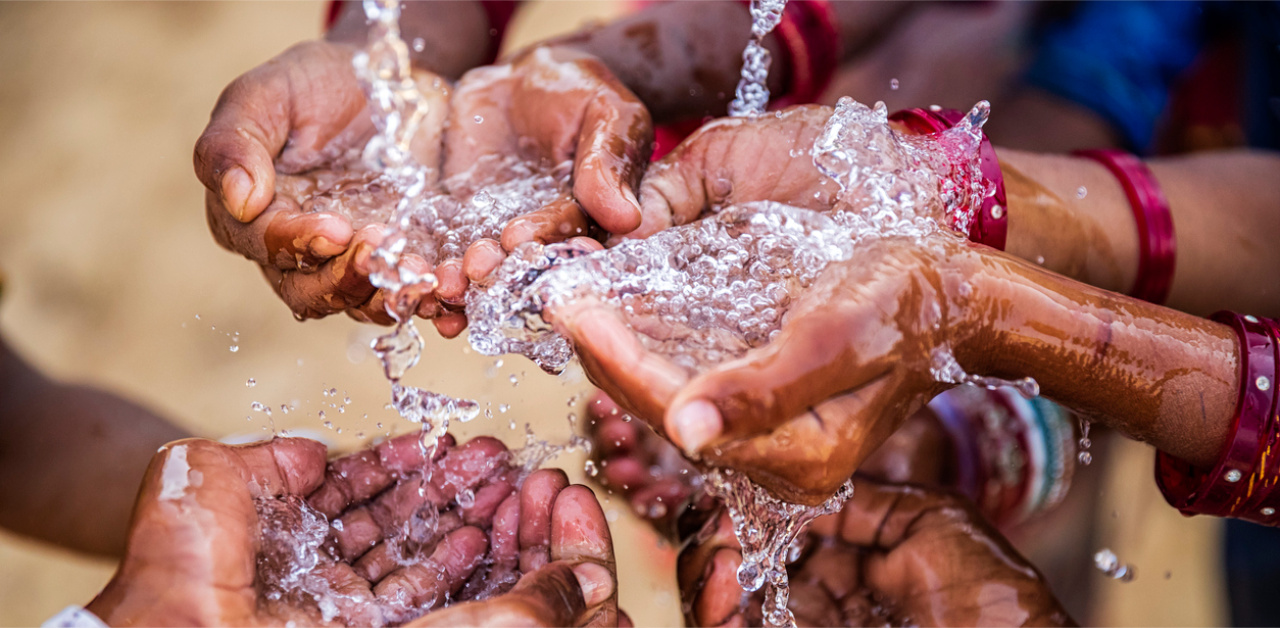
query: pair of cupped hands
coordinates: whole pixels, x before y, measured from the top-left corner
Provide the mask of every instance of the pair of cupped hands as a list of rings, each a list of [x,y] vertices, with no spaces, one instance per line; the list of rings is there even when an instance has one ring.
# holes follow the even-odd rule
[[[559,469],[527,471],[515,466],[502,442],[484,436],[458,445],[447,435],[433,451],[422,448],[417,434],[408,434],[329,461],[321,442],[288,437],[239,447],[195,438],[168,444],[156,454],[143,479],[123,559],[113,579],[86,608],[109,625],[224,625],[610,626],[631,624],[618,605],[617,567],[607,518],[591,489],[571,484]],[[804,625],[866,625],[891,618],[926,625],[1044,625],[1070,623],[1037,574],[968,503],[948,495],[860,479],[852,501],[839,514],[818,519],[806,534],[802,554],[792,566],[792,609]],[[740,625],[758,622],[759,599],[748,603],[735,578],[742,553],[723,512],[682,548],[677,572],[687,619],[694,625]],[[281,536],[309,536],[298,514],[303,502],[327,524],[315,556],[280,543]],[[435,523],[429,532],[412,532],[423,517]],[[293,570],[296,578],[283,584],[277,574]]]
[[[713,464],[738,468],[782,498],[816,505],[828,496],[917,408],[945,387],[930,374],[936,348],[952,352],[966,368],[983,368],[978,358],[997,335],[995,312],[1004,298],[1000,279],[1020,273],[1013,258],[950,236],[935,236],[925,244],[892,238],[860,245],[850,260],[831,265],[808,291],[794,297],[779,337],[745,356],[693,375],[647,349],[617,311],[587,299],[548,312],[557,329],[571,339],[590,378],[629,412],[642,418],[689,454]],[[436,101],[414,153],[437,172],[444,187],[493,155],[514,155],[536,164],[572,163],[571,194],[507,224],[500,240],[473,242],[462,260],[444,260],[434,267],[440,286],[418,309],[449,337],[466,327],[460,308],[468,283],[483,280],[515,246],[531,241],[547,243],[576,238],[590,248],[603,243],[583,236],[595,225],[605,244],[691,222],[722,206],[768,200],[822,212],[834,208],[839,186],[814,168],[809,150],[832,112],[828,107],[798,107],[756,118],[718,119],[707,124],[659,162],[648,164],[652,122],[643,105],[594,57],[560,47],[535,47],[502,64],[472,70],[451,87],[432,75],[418,81]],[[345,311],[359,319],[388,323],[382,296],[368,281],[369,257],[384,231],[375,224],[355,233],[345,217],[306,210],[275,181],[330,166],[336,156],[363,145],[374,129],[351,63],[353,48],[315,41],[298,45],[236,80],[223,94],[196,148],[196,171],[207,188],[207,215],[217,241],[259,263],[274,288],[299,318]]]

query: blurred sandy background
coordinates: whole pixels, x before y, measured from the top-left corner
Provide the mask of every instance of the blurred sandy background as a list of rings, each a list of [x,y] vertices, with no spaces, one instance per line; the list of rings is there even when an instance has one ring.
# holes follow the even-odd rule
[[[216,247],[203,224],[202,189],[191,171],[191,149],[222,86],[296,41],[317,36],[324,7],[321,2],[96,3],[0,3],[0,266],[8,277],[0,312],[0,329],[21,353],[52,375],[104,387],[144,403],[200,435],[265,434],[266,419],[249,404],[298,404],[298,411],[274,414],[275,427],[313,429],[338,446],[350,447],[376,434],[408,428],[382,407],[389,390],[367,348],[377,330],[341,317],[298,324],[250,264]],[[1149,478],[1150,453],[1133,445],[1116,454],[1121,472],[1106,484],[1104,542],[1139,569],[1139,578],[1128,585],[1097,579],[1101,610],[1086,622],[1133,625],[1211,625],[1224,623],[1216,563],[1217,526],[1206,520],[1184,521],[1160,502]],[[463,342],[429,338],[425,361],[409,374],[411,382],[453,395],[512,405],[510,413],[460,426],[460,437],[492,432],[512,443],[520,442],[506,420],[531,421],[546,438],[564,438],[571,398],[588,388],[582,377],[552,378],[520,359],[509,358],[503,367],[468,351]],[[0,532],[0,625],[37,625],[69,603],[86,603],[108,578],[113,567]],[[641,625],[680,625],[679,605],[672,580],[673,558],[618,500],[606,500],[618,549],[623,605]],[[615,13],[618,2],[543,2],[526,7],[513,26],[510,44],[517,46]],[[332,387],[353,400],[340,415],[321,392]],[[321,427],[320,410],[343,429],[341,434]],[[580,458],[557,460],[581,479]]]

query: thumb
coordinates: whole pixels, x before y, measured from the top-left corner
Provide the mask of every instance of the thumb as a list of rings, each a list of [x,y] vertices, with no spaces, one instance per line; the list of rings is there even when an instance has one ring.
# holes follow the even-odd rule
[[[273,158],[284,146],[289,130],[289,115],[268,115],[264,112],[278,110],[278,106],[267,107],[265,103],[287,103],[289,98],[288,85],[277,76],[251,72],[231,83],[221,95],[208,124],[198,140],[194,151],[194,165],[197,176],[204,185],[219,198],[229,213],[241,222],[249,222],[266,210],[275,194],[275,171]]]
[[[560,561],[548,564],[524,576],[512,591],[495,598],[459,604],[430,613],[406,625],[408,626],[578,626],[587,611],[613,596],[613,576],[606,567],[590,562]]]

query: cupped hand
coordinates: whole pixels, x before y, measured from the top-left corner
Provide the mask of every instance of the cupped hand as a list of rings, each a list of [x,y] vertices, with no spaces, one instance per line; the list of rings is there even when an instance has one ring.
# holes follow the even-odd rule
[[[552,313],[558,329],[573,341],[589,378],[623,407],[648,421],[686,452],[714,464],[738,468],[782,498],[815,505],[833,493],[917,408],[948,385],[937,381],[935,367],[950,354],[966,367],[980,372],[990,345],[994,319],[1003,306],[997,289],[976,288],[975,280],[996,279],[1003,256],[946,234],[934,234],[920,243],[902,237],[863,241],[849,260],[830,264],[809,289],[795,296],[777,337],[737,359],[720,364],[692,377],[665,357],[649,351],[616,310],[588,300],[572,304]]]
[[[1041,576],[965,499],[952,494],[856,479],[853,496],[840,513],[820,518],[812,523],[799,558],[790,565],[790,608],[801,626],[870,625],[973,626],[983,625],[1048,626],[1071,625],[1071,621]],[[760,592],[746,600],[735,573],[743,558],[727,514],[709,522],[709,529],[682,552],[678,564],[678,575],[690,626],[760,625]]]
[[[643,218],[639,227],[629,232],[613,231],[627,238],[644,238],[669,227],[690,223],[719,208],[759,201],[772,201],[811,210],[826,211],[834,207],[840,187],[814,167],[811,149],[833,112],[831,107],[807,105],[793,107],[764,116],[716,119],[702,126],[668,154],[649,168],[641,184],[640,203]]]
[[[367,280],[368,256],[381,239],[385,224],[355,225],[348,213],[337,211],[335,199],[383,207],[395,201],[385,190],[367,187],[373,176],[360,162],[360,152],[375,131],[365,97],[351,64],[355,47],[313,40],[297,44],[275,58],[235,79],[223,92],[195,149],[195,171],[206,189],[206,216],[216,242],[258,263],[275,290],[298,318],[314,318],[345,311],[362,320],[391,321],[382,307],[382,295]],[[420,70],[414,75],[431,108],[411,146],[414,156],[434,173],[440,172],[441,130],[447,113],[448,89],[443,79]],[[425,261],[410,255],[410,263],[428,271]]]
[[[240,448],[194,438],[172,444],[156,455],[143,483],[126,554],[117,575],[87,608],[111,625],[383,624],[411,620],[426,625],[445,625],[454,620],[477,625],[607,625],[618,620],[612,544],[604,516],[589,488],[570,486],[561,471],[536,471],[517,486],[518,472],[507,464],[506,448],[492,439],[476,439],[456,448],[447,436],[429,461],[415,436],[400,437],[325,465],[323,445],[302,439],[281,439]],[[466,601],[438,610],[447,600]]]
[[[652,121],[645,106],[596,57],[568,48],[543,46],[524,51],[505,63],[471,70],[460,80],[454,93],[445,140],[444,181],[454,195],[467,195],[484,186],[512,178],[511,158],[522,164],[518,171],[548,172],[566,168],[571,177],[571,190],[535,211],[507,221],[498,240],[486,239],[473,243],[459,266],[440,269],[442,298],[460,302],[468,280],[475,281],[488,275],[516,245],[530,241],[549,243],[591,234],[591,223],[612,234],[633,231],[641,223],[637,189],[652,148]]]

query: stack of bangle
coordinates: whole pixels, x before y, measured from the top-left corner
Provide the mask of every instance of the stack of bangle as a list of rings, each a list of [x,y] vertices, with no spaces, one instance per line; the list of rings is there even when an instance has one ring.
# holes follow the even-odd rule
[[[1202,469],[1162,452],[1156,453],[1156,482],[1168,502],[1186,515],[1205,514],[1237,518],[1272,526],[1280,524],[1276,514],[1280,507],[1280,490],[1275,490],[1280,476],[1280,459],[1277,441],[1280,437],[1280,417],[1277,413],[1276,367],[1280,357],[1280,328],[1276,321],[1220,311],[1211,318],[1233,327],[1239,339],[1242,380],[1229,443],[1212,469]]]
[[[960,386],[935,397],[929,405],[950,437],[956,452],[955,488],[970,497],[989,520],[999,526],[1013,525],[1054,507],[1066,496],[1075,467],[1074,432],[1067,411],[1043,398],[1027,399],[1013,389],[1003,388],[992,390],[971,386]]]
[[[1121,183],[1135,216],[1139,236],[1140,252],[1137,277],[1129,295],[1156,304],[1164,304],[1172,283],[1175,266],[1176,245],[1170,206],[1154,176],[1141,160],[1131,154],[1112,149],[1076,150],[1075,155],[1097,161],[1109,170]]]
[[[770,107],[777,110],[792,105],[813,103],[825,91],[833,77],[841,56],[841,41],[834,10],[828,0],[793,0],[785,6],[782,18],[774,31],[781,48],[785,69],[785,87],[782,94],[773,99]]]
[[[982,175],[994,189],[994,193],[983,200],[968,230],[969,240],[1004,251],[1006,243],[1008,218],[1006,208],[1006,196],[1003,175],[993,146],[985,134],[978,151]],[[950,128],[960,121],[965,114],[959,110],[934,108],[914,108],[899,111],[891,115],[890,119],[904,124],[914,132],[920,134],[938,133]]]

